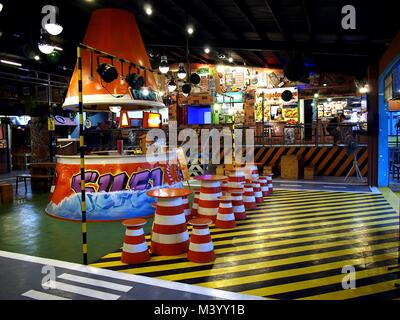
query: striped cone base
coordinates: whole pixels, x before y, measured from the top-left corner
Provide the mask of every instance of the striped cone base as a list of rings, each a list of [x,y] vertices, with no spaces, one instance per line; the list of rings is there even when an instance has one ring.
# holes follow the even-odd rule
[[[260,176],[259,181],[261,188],[261,192],[262,190],[263,197],[266,197],[270,195],[268,184],[268,182],[267,177],[263,176]]]
[[[209,219],[200,218],[196,219],[193,219],[187,222],[193,226],[192,233],[190,238],[189,251],[188,249],[187,259],[192,262],[199,263],[208,263],[214,261],[216,257],[215,256],[214,248],[208,226],[213,222]]]
[[[200,192],[195,192],[195,193],[192,206],[191,213],[192,218],[193,218],[197,217],[198,213],[199,198]]]
[[[243,197],[242,192],[236,192],[232,191],[231,193],[233,210],[235,218],[236,221],[240,220],[244,220],[247,218],[246,214],[246,210],[243,201]]]
[[[180,197],[178,198],[159,198],[157,204],[156,212],[153,225],[151,237],[151,251],[153,254],[166,256],[177,255],[187,252],[189,241],[189,237],[186,224],[186,219],[184,213],[183,199]]]
[[[142,227],[146,224],[146,220],[142,219],[130,219],[123,221],[123,225],[127,228],[125,234],[121,257],[121,261],[126,264],[137,264],[145,262],[149,260],[150,256]]]
[[[253,185],[251,184],[245,184],[244,187],[243,202],[246,209],[247,210],[255,209],[257,208],[256,199],[254,194]]]
[[[202,181],[201,184],[199,199],[198,216],[200,218],[209,218],[214,222],[216,218],[218,212],[219,202],[219,197],[222,197],[221,182],[219,181]]]
[[[186,220],[186,222],[191,219],[191,211],[189,203],[189,201],[188,197],[184,197],[182,198],[184,213]]]
[[[225,196],[220,198],[220,203],[218,212],[217,217],[215,223],[215,227],[223,229],[231,229],[236,227],[235,216],[233,210],[232,202],[232,198],[229,196]]]
[[[264,199],[263,200],[263,195],[262,193],[260,184],[258,180],[253,180],[252,182],[254,194],[256,201],[257,204],[262,203],[263,203]]]

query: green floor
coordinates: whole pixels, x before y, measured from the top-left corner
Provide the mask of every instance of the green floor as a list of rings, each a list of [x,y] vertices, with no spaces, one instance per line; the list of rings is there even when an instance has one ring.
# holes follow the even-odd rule
[[[82,262],[81,247],[81,223],[57,220],[45,214],[44,209],[48,200],[48,193],[43,194],[29,194],[26,198],[21,196],[14,200],[14,204],[0,204],[0,250],[8,251],[48,258],[80,263]],[[108,253],[114,250],[118,250],[122,245],[124,229],[120,222],[113,223],[88,223],[88,240],[89,262],[93,262]],[[145,233],[150,229],[151,221],[145,226]]]

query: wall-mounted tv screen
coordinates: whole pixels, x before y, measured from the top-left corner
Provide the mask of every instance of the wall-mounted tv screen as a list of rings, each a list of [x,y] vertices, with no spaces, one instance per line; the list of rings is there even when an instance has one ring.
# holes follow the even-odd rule
[[[190,125],[211,124],[211,106],[209,105],[191,105],[193,106],[188,106],[187,115],[188,113],[188,124]]]

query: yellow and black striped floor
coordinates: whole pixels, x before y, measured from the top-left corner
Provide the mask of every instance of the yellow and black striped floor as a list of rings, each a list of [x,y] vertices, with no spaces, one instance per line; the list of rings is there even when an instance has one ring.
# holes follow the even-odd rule
[[[248,220],[240,221],[234,230],[224,230],[211,227],[211,232],[217,255],[216,262],[207,264],[199,264],[188,262],[184,255],[172,257],[153,256],[149,262],[135,266],[126,265],[120,262],[120,252],[109,253],[93,266],[213,288],[277,299],[393,299],[400,298],[400,289],[395,289],[394,285],[398,278],[398,271],[386,268],[397,263],[399,227],[397,214],[380,194],[285,190],[276,190],[259,208],[248,213]],[[347,265],[354,266],[356,271],[356,289],[343,290],[342,285],[343,276],[342,268]]]

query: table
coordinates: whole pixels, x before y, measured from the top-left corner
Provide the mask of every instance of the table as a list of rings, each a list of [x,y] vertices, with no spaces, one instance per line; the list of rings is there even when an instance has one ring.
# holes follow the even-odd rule
[[[151,252],[156,255],[167,256],[179,255],[188,251],[189,243],[189,235],[187,229],[186,218],[184,213],[183,200],[184,197],[188,197],[193,192],[189,189],[181,188],[163,188],[150,190],[146,194],[150,197],[157,198],[157,204],[151,236]]]

